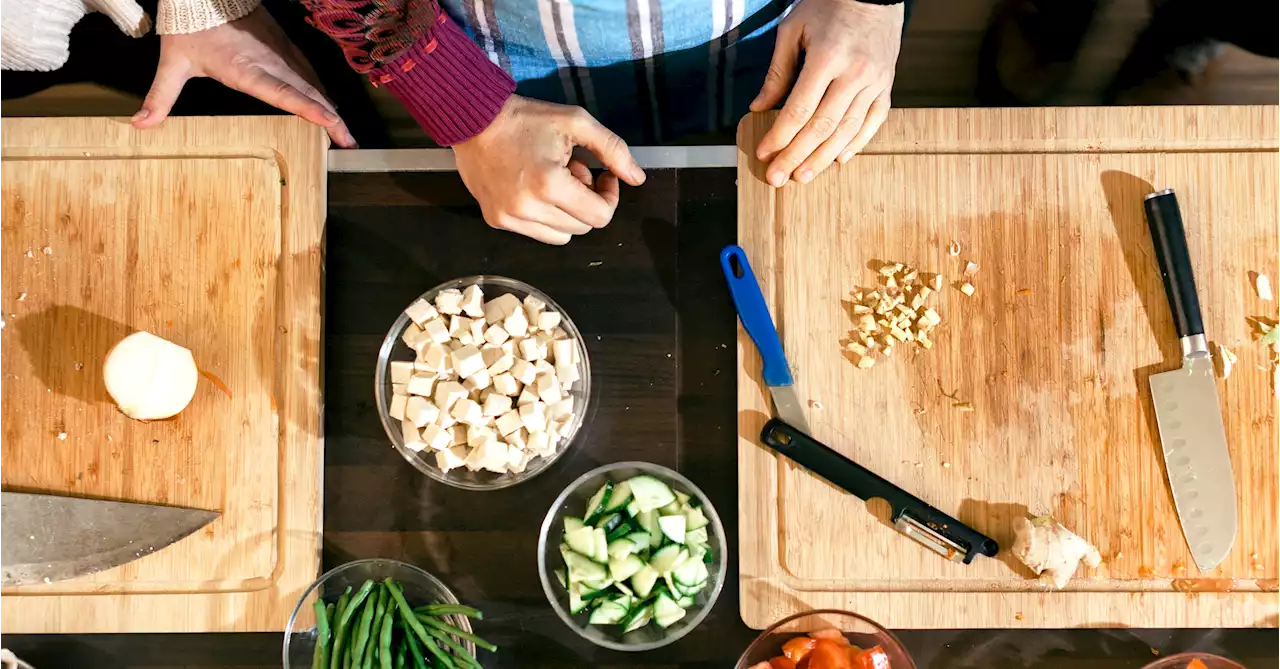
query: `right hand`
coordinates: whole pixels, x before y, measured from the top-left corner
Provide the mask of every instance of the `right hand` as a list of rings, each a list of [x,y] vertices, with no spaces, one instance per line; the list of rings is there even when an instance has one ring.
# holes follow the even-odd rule
[[[479,134],[453,147],[460,176],[480,205],[486,222],[492,227],[518,233],[549,244],[564,245],[574,236],[609,224],[619,200],[619,179],[634,187],[643,184],[646,175],[635,162],[625,142],[581,108],[543,102],[512,95],[490,125]],[[586,165],[571,156],[575,146],[585,147],[609,170],[594,180]]]
[[[141,109],[132,119],[133,127],[151,128],[167,118],[186,81],[194,77],[210,77],[228,86],[325,128],[333,142],[342,148],[353,148],[357,144],[331,102],[319,91],[316,74],[265,9],[259,7],[243,18],[209,29],[187,34],[161,35],[161,53],[154,80]]]

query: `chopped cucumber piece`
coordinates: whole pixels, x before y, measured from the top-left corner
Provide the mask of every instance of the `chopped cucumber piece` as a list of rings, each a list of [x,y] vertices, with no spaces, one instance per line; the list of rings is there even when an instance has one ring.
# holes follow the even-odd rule
[[[568,516],[564,519],[565,534],[569,534],[576,530],[581,529],[584,525],[582,519],[576,517]]]
[[[586,507],[586,524],[595,526],[599,518],[605,511],[610,498],[613,487],[612,482],[606,482],[589,500]]]
[[[658,514],[656,510],[651,510],[640,514],[636,520],[643,530],[650,535],[650,539],[649,544],[651,548],[658,548],[662,543],[663,539],[663,535],[658,525]]]
[[[688,552],[679,545],[673,544],[664,547],[660,549],[653,554],[649,564],[652,568],[660,574],[664,574],[672,571],[688,559]]]
[[[624,629],[624,634],[640,628],[649,623],[652,618],[652,605],[645,605],[632,612],[623,623]]]
[[[605,532],[599,528],[594,528],[594,552],[591,557],[597,562],[603,563],[607,562],[608,556],[607,550],[608,544]]]
[[[708,548],[705,545],[694,543],[688,543],[688,549],[690,553],[690,561],[703,561],[704,555],[708,552]]]
[[[646,532],[634,532],[626,536],[636,547],[634,552],[638,552],[647,548],[650,546],[650,535]]]
[[[610,512],[622,510],[626,507],[633,497],[630,484],[625,481],[613,488],[608,501],[605,505],[605,509]]]
[[[620,559],[632,554],[636,551],[637,546],[634,542],[627,538],[619,538],[609,543],[607,550],[610,559]]]
[[[604,566],[574,552],[569,552],[564,555],[566,561],[568,581],[572,583],[579,583],[583,581],[599,581],[607,578],[607,572]]]
[[[660,515],[683,515],[684,511],[684,507],[677,501],[674,501],[658,509]]]
[[[709,540],[707,529],[705,527],[699,528],[686,527],[686,544],[691,544],[707,545]]]
[[[695,603],[694,596],[686,595],[676,600],[676,603],[680,606],[685,609],[691,608]]]
[[[681,591],[673,579],[672,573],[668,572],[669,573],[663,574],[663,578],[669,592],[673,597],[681,595]]]
[[[624,517],[622,514],[612,513],[608,513],[597,523],[596,527],[603,529],[604,532],[609,533],[616,529],[622,524]]]
[[[686,517],[682,515],[659,516],[658,521],[659,527],[663,534],[672,541],[678,544],[684,544],[686,532]]]
[[[653,476],[645,475],[638,475],[627,482],[641,512],[654,510],[665,506],[675,501],[675,496],[670,487]]]
[[[573,551],[581,555],[590,559],[595,558],[595,529],[588,527],[582,527],[566,534],[565,541],[569,548]]]
[[[615,594],[612,588],[612,582],[607,583],[609,584],[594,590],[587,591],[586,584],[582,584],[583,590],[581,597],[584,601],[590,602],[594,600],[608,598]]]
[[[694,596],[706,588],[708,582],[704,581],[690,586],[681,586],[681,592],[688,596]]]
[[[686,505],[691,498],[690,495],[677,490],[673,492],[677,501],[682,505]]]
[[[665,595],[660,595],[655,601],[653,605],[653,617],[655,622],[661,627],[666,628],[685,617],[686,611],[673,599]]]
[[[555,576],[562,587],[568,588],[568,584],[566,572],[564,568],[558,568],[554,570]]]
[[[673,578],[675,582],[685,587],[693,585],[706,579],[702,574],[705,570],[705,565],[700,561],[689,559],[677,567],[672,573]]]
[[[626,513],[633,518],[637,517],[641,512],[638,503],[633,499],[626,505],[625,509]]]
[[[634,591],[623,582],[620,581],[614,584],[617,589],[625,596],[629,598],[634,598]],[[628,608],[631,606],[628,604]]]
[[[628,555],[620,559],[610,560],[609,565],[610,574],[614,581],[621,582],[631,577],[645,566],[644,562],[634,555]]]
[[[636,595],[641,598],[648,597],[652,590],[660,575],[651,565],[645,565],[631,577],[630,581]]]
[[[607,533],[606,537],[607,541],[612,542],[617,539],[624,537],[633,532],[634,528],[628,523],[622,523],[613,530]]]
[[[689,507],[684,510],[687,521],[687,526],[688,530],[697,530],[705,527],[710,523],[701,509]]]
[[[618,605],[611,602],[604,602],[595,609],[588,620],[589,624],[598,625],[611,625],[620,623],[626,617],[628,612],[627,608]]]

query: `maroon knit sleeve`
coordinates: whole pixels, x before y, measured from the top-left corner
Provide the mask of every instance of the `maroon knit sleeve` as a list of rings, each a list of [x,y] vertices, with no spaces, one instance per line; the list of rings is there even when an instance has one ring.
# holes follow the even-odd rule
[[[310,22],[338,42],[353,69],[368,75],[373,85],[386,88],[396,96],[435,142],[444,146],[459,143],[479,133],[492,121],[515,89],[514,81],[498,66],[440,9],[434,0],[302,0],[310,12]]]

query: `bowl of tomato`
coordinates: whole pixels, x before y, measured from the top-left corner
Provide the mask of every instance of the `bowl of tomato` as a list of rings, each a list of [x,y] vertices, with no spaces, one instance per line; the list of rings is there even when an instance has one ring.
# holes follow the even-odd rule
[[[805,611],[780,620],[762,632],[748,647],[736,664],[736,669],[915,669],[916,665],[900,642],[891,632],[872,620],[854,613],[832,609]]]

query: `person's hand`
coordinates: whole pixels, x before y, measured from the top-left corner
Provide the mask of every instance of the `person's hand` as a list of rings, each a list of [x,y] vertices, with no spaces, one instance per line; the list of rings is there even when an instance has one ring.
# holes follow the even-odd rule
[[[608,225],[619,201],[619,179],[635,187],[644,183],[645,174],[635,162],[625,142],[580,107],[552,104],[512,95],[490,125],[479,134],[453,147],[460,176],[480,205],[486,222],[492,227],[521,234],[549,244],[565,244],[574,236]],[[594,179],[586,165],[571,156],[576,145],[589,150],[609,170]]]
[[[210,77],[225,85],[325,128],[334,144],[346,148],[356,147],[355,141],[330,101],[319,91],[314,71],[264,8],[258,7],[245,17],[213,28],[193,33],[161,35],[161,53],[154,80],[140,111],[133,116],[132,123],[137,128],[153,127],[166,119],[186,81],[194,77]]]
[[[806,184],[835,160],[845,163],[864,147],[887,117],[904,18],[904,4],[884,6],[848,0],[802,0],[779,26],[774,54],[762,90],[750,107],[752,111],[768,110],[786,97],[786,102],[775,122],[757,146],[757,158],[768,163],[766,174],[769,183],[778,188],[792,178]],[[802,50],[805,60],[789,96],[786,91],[795,77]]]

